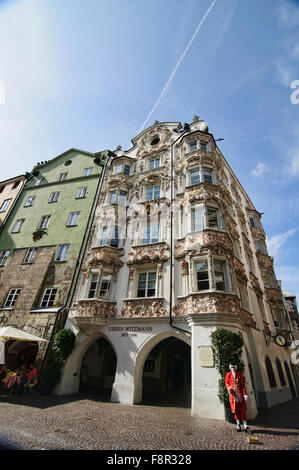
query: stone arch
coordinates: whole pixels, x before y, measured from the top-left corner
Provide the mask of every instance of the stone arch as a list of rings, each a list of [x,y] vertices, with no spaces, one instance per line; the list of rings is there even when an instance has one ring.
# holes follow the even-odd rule
[[[153,348],[165,339],[173,337],[174,338],[182,341],[191,347],[191,338],[189,338],[182,333],[175,332],[171,330],[166,330],[149,338],[143,345],[136,357],[135,363],[134,386],[134,403],[139,403],[142,399],[142,380],[143,370],[146,359]]]
[[[55,390],[55,393],[59,394],[63,394],[76,393],[79,391],[80,381],[80,376],[83,357],[92,344],[100,338],[104,338],[112,348],[116,356],[116,360],[118,360],[118,355],[117,350],[110,338],[101,331],[97,331],[89,336],[87,336],[80,341],[80,337],[77,335],[77,344],[74,349],[72,353],[65,364],[62,376],[60,383]]]

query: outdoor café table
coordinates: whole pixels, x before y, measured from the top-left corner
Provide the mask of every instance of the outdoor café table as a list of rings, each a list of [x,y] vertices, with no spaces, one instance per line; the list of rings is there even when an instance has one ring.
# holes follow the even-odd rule
[[[20,381],[20,376],[19,376],[15,374],[13,375],[9,375],[5,380],[5,386],[7,390],[10,390],[15,384],[18,385],[19,385]]]

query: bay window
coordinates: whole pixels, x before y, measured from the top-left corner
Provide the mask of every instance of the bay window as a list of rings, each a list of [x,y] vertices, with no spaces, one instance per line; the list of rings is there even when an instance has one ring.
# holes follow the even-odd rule
[[[187,185],[191,186],[200,183],[205,183],[216,184],[216,179],[214,171],[214,169],[210,167],[202,165],[198,165],[190,169],[187,178]]]
[[[88,294],[88,298],[96,298],[106,300],[109,300],[110,288],[111,290],[112,273],[104,272],[100,273],[100,272],[96,273],[92,273],[89,288]]]
[[[214,207],[210,207],[203,204],[200,204],[193,207],[192,209],[191,218],[192,216],[191,230],[194,231],[202,230],[207,228],[212,229],[220,230],[224,228],[222,219],[221,214],[219,209]]]
[[[195,261],[195,271],[196,275],[194,289],[195,287],[195,291],[211,290],[222,291],[229,291],[229,285],[228,270],[227,261],[222,259],[214,258],[204,258]]]

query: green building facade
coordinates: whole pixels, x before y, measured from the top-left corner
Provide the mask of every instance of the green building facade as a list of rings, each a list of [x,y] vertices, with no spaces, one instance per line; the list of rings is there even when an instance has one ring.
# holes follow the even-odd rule
[[[31,172],[26,174],[27,181],[1,231],[0,238],[0,327],[8,325],[49,340],[53,332],[53,327],[61,326],[66,315],[64,311],[68,304],[74,283],[81,255],[101,183],[101,176],[107,154],[107,150],[96,154],[76,149],[71,149],[49,161],[38,163]],[[7,343],[6,356],[11,363],[17,358],[24,344],[13,348]],[[46,348],[40,343],[37,359],[41,361]]]

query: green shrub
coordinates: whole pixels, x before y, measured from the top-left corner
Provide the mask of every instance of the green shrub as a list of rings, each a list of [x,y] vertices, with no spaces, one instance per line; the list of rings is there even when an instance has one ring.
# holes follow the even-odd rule
[[[229,399],[225,384],[225,377],[227,372],[229,372],[229,364],[236,364],[239,372],[244,373],[244,364],[241,359],[243,343],[242,337],[236,333],[225,329],[218,329],[211,334],[211,343],[215,361],[215,366],[221,376],[218,383],[218,396],[221,403],[223,403],[226,408],[229,408]]]
[[[62,329],[56,334],[54,339],[52,348],[49,355],[46,365],[45,370],[43,381],[44,386],[47,391],[53,390],[54,386],[59,383],[61,374],[61,370],[66,360],[72,352],[75,342],[76,337],[74,333],[69,329]]]

